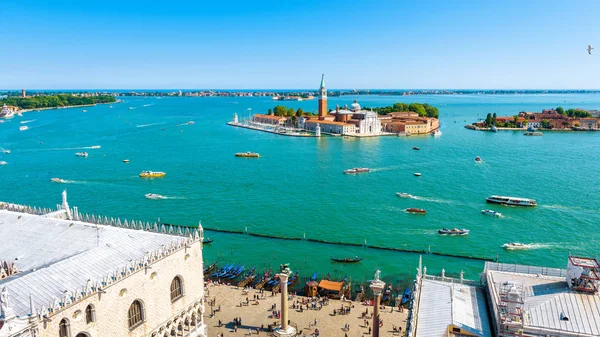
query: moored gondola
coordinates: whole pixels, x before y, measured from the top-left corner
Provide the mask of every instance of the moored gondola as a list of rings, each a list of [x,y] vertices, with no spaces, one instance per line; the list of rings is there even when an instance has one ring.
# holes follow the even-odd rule
[[[213,242],[215,240],[208,238],[204,238],[202,242],[204,244],[209,244]]]
[[[355,263],[359,262],[363,260],[363,258],[358,258],[360,257],[356,256],[353,258],[335,258],[331,257],[331,260],[335,262],[346,263]]]

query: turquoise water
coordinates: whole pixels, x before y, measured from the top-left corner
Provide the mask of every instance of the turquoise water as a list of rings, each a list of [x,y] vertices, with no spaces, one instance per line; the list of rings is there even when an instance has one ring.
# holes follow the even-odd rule
[[[600,166],[600,133],[546,132],[543,137],[524,137],[521,132],[486,133],[467,130],[462,126],[491,112],[511,116],[520,111],[536,111],[557,106],[596,109],[600,107],[600,94],[545,95],[472,95],[399,97],[357,96],[362,106],[377,106],[398,102],[427,102],[440,108],[443,137],[385,137],[365,139],[326,137],[319,139],[286,137],[226,126],[233,113],[263,112],[275,105],[269,98],[126,98],[124,103],[84,108],[32,112],[0,124],[0,146],[13,152],[0,156],[8,165],[0,166],[1,183],[0,200],[49,207],[60,203],[60,192],[67,187],[70,204],[85,212],[132,219],[194,225],[200,220],[206,227],[248,231],[267,234],[325,239],[413,249],[496,258],[503,262],[565,267],[568,253],[595,257],[600,238],[596,227],[600,220],[597,171]],[[278,241],[242,235],[206,232],[215,242],[204,247],[206,263],[219,259],[259,266],[274,266],[288,262],[305,276],[317,271],[337,275],[347,274],[365,280],[379,267],[384,276],[395,278],[414,276],[419,255],[352,247],[333,246],[301,241]],[[423,260],[430,274],[445,270],[456,275],[463,269],[467,277],[476,278],[484,263],[424,254]],[[485,205],[485,197],[496,194],[536,198],[540,207],[529,209]],[[469,237],[445,237],[436,235],[437,228],[457,226],[471,229]],[[504,251],[501,244],[512,241],[534,244],[535,249],[524,251]],[[328,257],[362,256],[366,260],[356,265],[332,264]],[[143,170],[167,171],[165,179],[143,180],[137,175]],[[341,174],[344,169],[363,165],[374,169],[372,173],[353,176]],[[288,106],[314,112],[318,101],[284,102]],[[261,159],[234,158],[234,152],[259,151]],[[479,214],[482,208],[494,208],[506,216],[500,219]],[[350,104],[355,97],[330,98],[330,106]],[[408,207],[426,208],[427,216],[406,214],[403,210]],[[166,200],[145,200],[145,193],[157,193],[172,197]],[[397,198],[395,192],[406,192],[420,197],[416,200]],[[68,180],[67,184],[50,183],[52,176]],[[20,121],[28,121],[29,131],[19,131]],[[88,151],[89,158],[75,157],[77,151]],[[474,156],[481,156],[485,163],[475,164]],[[97,144],[101,149],[84,149]]]

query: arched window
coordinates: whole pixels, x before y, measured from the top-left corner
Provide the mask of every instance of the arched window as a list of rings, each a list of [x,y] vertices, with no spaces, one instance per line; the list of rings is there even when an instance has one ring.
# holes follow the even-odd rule
[[[77,334],[76,337],[89,337],[91,336],[87,333],[85,332],[81,332]]]
[[[70,326],[69,320],[65,318],[64,318],[60,321],[59,326],[59,337],[71,337]]]
[[[128,312],[128,318],[129,328],[132,329],[138,326],[143,322],[144,318],[144,314],[143,307],[142,303],[138,300],[135,300],[131,305]]]
[[[93,305],[91,304],[87,306],[85,311],[86,323],[88,324],[92,323],[96,321],[95,309]]]
[[[183,285],[182,278],[178,276],[176,276],[173,280],[170,287],[171,300],[173,302],[177,300],[182,297],[183,293]]]

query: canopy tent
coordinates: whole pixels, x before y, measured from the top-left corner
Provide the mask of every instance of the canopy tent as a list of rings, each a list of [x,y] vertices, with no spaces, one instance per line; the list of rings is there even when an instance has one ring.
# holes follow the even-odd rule
[[[326,290],[339,292],[341,291],[343,286],[343,282],[337,282],[326,280],[321,280],[319,284],[319,288],[326,289]]]

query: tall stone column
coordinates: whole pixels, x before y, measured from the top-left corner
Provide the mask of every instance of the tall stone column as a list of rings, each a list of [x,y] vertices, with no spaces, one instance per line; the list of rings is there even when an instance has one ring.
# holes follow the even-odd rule
[[[385,283],[379,279],[380,272],[378,269],[375,275],[375,279],[371,281],[370,288],[372,289],[374,296],[374,303],[373,320],[372,327],[373,325],[372,333],[372,337],[379,337],[379,329],[380,317],[379,308],[381,299],[381,295],[385,287]]]
[[[280,281],[281,301],[281,325],[276,332],[278,336],[286,337],[290,336],[294,336],[296,333],[296,329],[293,327],[288,325],[288,286],[287,284],[292,271],[285,265],[281,265],[281,270],[277,275]]]

